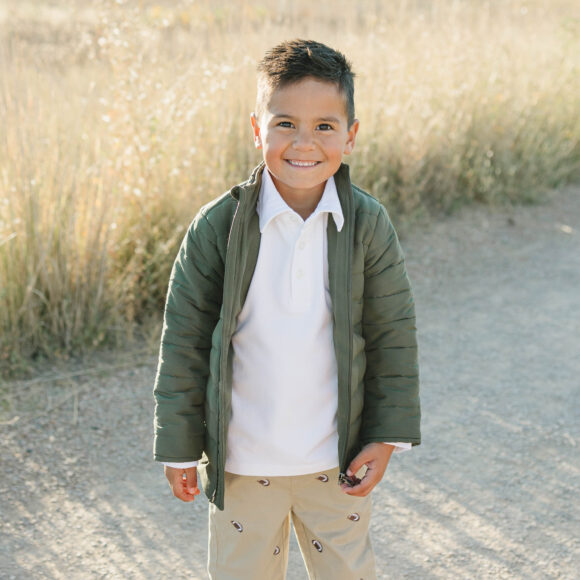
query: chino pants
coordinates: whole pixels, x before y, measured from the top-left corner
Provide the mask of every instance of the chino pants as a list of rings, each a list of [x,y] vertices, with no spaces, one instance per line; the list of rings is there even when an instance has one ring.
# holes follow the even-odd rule
[[[225,510],[221,511],[210,503],[208,572],[212,580],[281,580],[285,578],[288,560],[290,528],[293,524],[310,580],[371,580],[376,578],[374,558],[369,536],[371,497],[361,498],[346,495],[337,484],[338,468],[323,472],[300,476],[268,477],[243,476],[226,473],[225,488]]]

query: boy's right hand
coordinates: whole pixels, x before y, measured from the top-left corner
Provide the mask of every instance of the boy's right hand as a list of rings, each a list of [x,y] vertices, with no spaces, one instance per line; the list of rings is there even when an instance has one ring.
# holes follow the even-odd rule
[[[197,484],[197,468],[193,467],[185,469],[175,468],[167,466],[164,466],[164,472],[174,496],[185,502],[190,502],[194,500],[196,495],[200,494]]]

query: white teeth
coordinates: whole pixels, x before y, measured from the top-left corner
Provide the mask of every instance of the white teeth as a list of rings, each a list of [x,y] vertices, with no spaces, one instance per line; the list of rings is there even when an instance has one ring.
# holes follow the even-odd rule
[[[318,164],[316,161],[306,161],[292,160],[288,160],[288,162],[292,165],[302,167],[312,167]]]

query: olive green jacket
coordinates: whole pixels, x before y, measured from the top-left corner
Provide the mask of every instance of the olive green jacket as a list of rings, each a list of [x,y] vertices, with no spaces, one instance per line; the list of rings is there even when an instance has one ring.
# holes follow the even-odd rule
[[[199,471],[205,493],[221,510],[224,505],[224,478],[228,424],[231,413],[232,366],[233,352],[231,341],[256,265],[261,237],[256,209],[264,164],[256,168],[248,180],[202,208],[189,228],[174,264],[170,280],[154,395],[156,400],[154,453],[156,461],[181,462],[200,460]],[[342,230],[338,232],[333,220],[329,220],[327,229],[329,282],[333,313],[333,334],[338,370],[338,426],[340,467],[343,472],[363,445],[372,442],[410,442],[415,445],[420,443],[420,412],[414,303],[400,245],[385,209],[377,200],[350,183],[348,166],[342,165],[334,177],[345,220]]]

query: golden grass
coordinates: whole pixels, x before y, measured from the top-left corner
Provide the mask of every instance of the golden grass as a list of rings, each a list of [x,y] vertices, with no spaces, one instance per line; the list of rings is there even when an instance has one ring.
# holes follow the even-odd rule
[[[298,37],[316,38],[346,52],[357,71],[356,102],[361,125],[357,147],[350,161],[356,182],[386,202],[394,215],[447,211],[470,201],[499,203],[535,201],[544,190],[579,179],[580,93],[580,20],[574,1],[502,1],[314,2],[303,0],[254,3],[243,1],[134,2],[124,1],[30,3],[9,0],[0,11],[0,365],[8,369],[31,356],[62,356],[111,341],[121,344],[131,338],[137,324],[160,313],[173,256],[188,223],[200,205],[243,179],[259,159],[252,145],[248,121],[255,96],[255,64],[265,50],[283,39]]]

